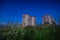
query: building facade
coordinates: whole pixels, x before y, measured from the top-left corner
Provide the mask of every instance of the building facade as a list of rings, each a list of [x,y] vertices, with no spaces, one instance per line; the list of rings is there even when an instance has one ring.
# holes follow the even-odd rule
[[[53,17],[49,15],[46,15],[42,17],[42,24],[44,24],[48,22],[49,24],[53,24],[51,23],[55,21],[54,20]]]
[[[24,14],[23,17],[23,21],[22,22],[23,26],[35,26],[36,25],[35,21],[35,17],[33,17],[27,14]]]

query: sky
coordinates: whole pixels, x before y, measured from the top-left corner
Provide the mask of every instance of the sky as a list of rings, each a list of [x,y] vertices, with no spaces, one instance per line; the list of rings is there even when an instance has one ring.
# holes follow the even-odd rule
[[[22,23],[22,15],[24,14],[28,14],[32,16],[35,16],[36,18],[36,22],[37,24],[42,23],[42,16],[45,16],[43,15],[48,14],[52,16],[55,20],[56,22],[57,20],[60,16],[60,1],[58,0],[0,0],[0,23],[5,23],[9,21],[17,22],[18,21],[20,23]]]

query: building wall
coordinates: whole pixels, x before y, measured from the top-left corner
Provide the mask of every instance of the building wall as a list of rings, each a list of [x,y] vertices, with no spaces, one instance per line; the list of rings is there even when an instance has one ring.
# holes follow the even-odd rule
[[[46,15],[42,17],[42,23],[44,24],[48,22],[50,24],[52,24],[52,21],[54,21],[53,17],[49,15]]]
[[[22,22],[23,26],[29,25],[27,24],[28,22],[27,23],[28,17],[30,15],[24,14],[23,16],[23,22],[22,20],[23,24]]]
[[[35,26],[36,25],[36,21],[35,23],[36,20],[35,17],[32,17],[32,26]]]
[[[35,17],[30,16],[26,14],[24,14],[23,17],[23,24],[22,22],[23,26],[35,26]]]

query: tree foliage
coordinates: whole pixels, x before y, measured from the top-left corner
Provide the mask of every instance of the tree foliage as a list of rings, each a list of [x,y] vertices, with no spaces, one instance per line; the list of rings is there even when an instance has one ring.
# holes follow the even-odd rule
[[[29,26],[28,26],[23,29],[20,27],[9,27],[11,26],[7,27],[4,27],[0,29],[0,40],[60,40],[59,36],[60,38],[60,27],[55,27],[51,25],[44,25],[42,26],[37,27]]]

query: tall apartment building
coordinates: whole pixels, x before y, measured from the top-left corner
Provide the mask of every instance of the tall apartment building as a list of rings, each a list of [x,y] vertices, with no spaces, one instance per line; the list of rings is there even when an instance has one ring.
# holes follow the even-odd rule
[[[42,17],[42,24],[44,24],[48,22],[49,24],[53,24],[51,23],[55,21],[54,20],[53,17],[49,15],[46,15]]]
[[[27,14],[24,14],[23,17],[23,21],[22,22],[23,26],[35,26],[36,23],[34,22],[36,21],[35,18],[36,17],[33,17]]]

